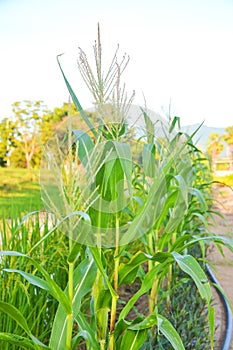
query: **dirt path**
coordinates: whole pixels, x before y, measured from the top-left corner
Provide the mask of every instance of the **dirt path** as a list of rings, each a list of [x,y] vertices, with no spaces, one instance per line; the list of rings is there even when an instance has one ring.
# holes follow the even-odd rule
[[[217,216],[215,216],[215,222],[212,223],[211,231],[215,233],[233,238],[233,192],[230,188],[215,186],[214,191],[215,205],[216,209],[224,215],[224,219]],[[223,247],[223,252],[225,257],[223,257],[217,247],[212,247],[209,252],[208,258],[211,263],[211,267],[218,281],[222,287],[230,301],[233,306],[233,253],[227,249]],[[218,294],[214,291],[215,311],[215,322],[218,328],[215,335],[216,339],[215,346],[215,350],[221,350],[222,339],[224,335],[225,327],[225,317],[224,310],[219,300]],[[233,350],[233,340],[231,347],[229,350]]]

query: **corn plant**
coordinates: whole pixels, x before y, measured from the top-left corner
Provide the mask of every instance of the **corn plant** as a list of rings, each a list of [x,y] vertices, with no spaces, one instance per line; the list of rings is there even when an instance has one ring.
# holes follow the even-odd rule
[[[0,309],[14,320],[23,330],[25,334],[17,338],[10,334],[0,332],[0,340],[12,343],[20,342],[22,347],[30,349],[110,349],[138,349],[143,348],[148,339],[148,334],[163,334],[174,349],[180,350],[185,349],[182,340],[170,321],[158,311],[160,292],[167,285],[166,307],[169,311],[171,301],[169,291],[172,285],[174,267],[178,268],[193,280],[202,298],[206,301],[209,312],[212,349],[213,345],[213,309],[211,305],[212,295],[207,276],[195,257],[187,253],[189,247],[212,240],[232,248],[230,240],[205,233],[197,235],[197,231],[192,231],[193,218],[198,217],[205,224],[205,215],[199,212],[197,202],[202,206],[203,213],[208,211],[208,207],[200,189],[194,188],[193,177],[194,166],[190,156],[189,145],[191,138],[185,140],[181,134],[172,134],[177,118],[173,121],[167,131],[162,123],[163,136],[156,137],[155,126],[146,110],[142,110],[145,128],[134,132],[126,122],[133,96],[128,98],[125,90],[125,86],[121,87],[121,76],[128,62],[126,56],[118,63],[116,51],[106,75],[102,68],[102,48],[98,31],[98,39],[94,47],[96,75],[92,69],[84,52],[80,49],[78,65],[82,77],[93,95],[98,118],[95,125],[88,118],[65,76],[58,56],[58,62],[66,84],[73,101],[87,125],[88,130],[79,130],[74,124],[70,115],[65,133],[59,133],[45,148],[41,171],[41,181],[42,195],[46,208],[54,218],[56,224],[25,253],[17,251],[1,251],[2,260],[11,257],[17,266],[19,260],[27,261],[36,273],[16,268],[3,269],[8,273],[18,274],[34,286],[43,289],[54,298],[58,305],[52,325],[48,344],[43,343],[32,331],[23,313],[13,305],[4,301],[0,302]],[[40,263],[40,257],[33,255],[37,250],[45,245],[55,231],[61,232],[63,239],[68,243],[65,253],[67,268],[65,273],[67,282],[66,288],[60,284],[56,276]],[[126,303],[121,294],[121,288],[137,283],[138,288]],[[147,306],[143,312],[138,312],[135,306],[143,295],[147,295]],[[138,145],[139,155],[132,151],[132,145]],[[136,312],[136,316],[130,317],[132,311]]]

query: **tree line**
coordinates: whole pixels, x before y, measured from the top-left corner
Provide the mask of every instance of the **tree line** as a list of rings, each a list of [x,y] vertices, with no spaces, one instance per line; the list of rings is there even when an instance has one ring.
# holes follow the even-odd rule
[[[14,102],[12,105],[12,117],[5,118],[0,121],[0,167],[38,168],[41,160],[43,147],[53,135],[60,123],[67,117],[68,113],[79,116],[79,113],[73,103],[65,103],[60,107],[55,107],[52,111],[48,109],[42,100],[33,101],[26,100],[19,102]],[[92,118],[94,114],[86,111],[87,115]],[[81,124],[79,128],[83,128]],[[80,119],[80,123],[82,123],[81,118]]]
[[[0,121],[0,166],[5,167],[38,168],[41,160],[43,147],[53,135],[59,124],[67,117],[68,113],[72,115],[80,115],[73,103],[65,103],[60,107],[55,107],[52,111],[48,109],[42,100],[33,101],[25,100],[20,102],[14,102],[12,105],[12,117],[7,117]],[[233,126],[230,126],[225,129],[225,132],[222,136],[215,132],[210,135],[206,145],[206,150],[212,160],[213,167],[216,163],[217,158],[224,148],[224,141],[227,145],[227,158],[232,161],[233,155]],[[95,120],[95,113],[85,111],[90,119]],[[80,117],[80,124],[84,123]],[[82,124],[79,129],[83,129]]]
[[[225,147],[224,142],[227,144],[226,153],[226,158],[229,160],[230,168],[229,170],[233,170],[233,161],[232,163],[233,157],[233,126],[228,126],[230,127],[225,128],[225,132],[221,135],[218,134],[220,133],[215,132],[209,135],[209,137],[206,144],[207,152],[209,155],[212,161],[212,165],[214,172],[216,169],[216,163],[219,155],[221,154]]]

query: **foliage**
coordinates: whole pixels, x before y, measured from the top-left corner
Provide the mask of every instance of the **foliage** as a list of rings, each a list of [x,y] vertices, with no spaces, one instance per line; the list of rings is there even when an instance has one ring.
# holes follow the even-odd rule
[[[222,139],[219,135],[218,133],[212,133],[211,135],[210,133],[209,139],[207,142],[207,151],[209,154],[212,160],[213,171],[214,170],[216,169],[216,163],[217,157],[222,151],[224,147],[224,146],[221,141],[222,141]]]
[[[171,322],[179,333],[184,344],[185,349],[189,350],[193,349],[198,350],[210,348],[209,329],[208,324],[206,303],[200,296],[198,293],[194,282],[186,278],[185,274],[174,267],[170,291],[168,291],[165,288],[160,291],[161,296],[159,300],[159,312],[163,313]],[[172,349],[172,347],[162,334],[157,334],[156,338],[152,338],[148,340],[148,344],[145,344],[144,349],[149,349],[153,348],[160,349]],[[201,258],[201,250],[199,246],[191,249],[190,253],[200,258]],[[170,311],[166,307],[166,303],[164,299],[168,292],[171,294],[170,299]]]
[[[223,135],[223,140],[227,143],[228,147],[227,151],[227,155],[229,159],[233,159],[233,126],[230,126],[225,129],[226,133],[224,134]],[[232,162],[231,164],[230,162],[231,166],[230,170],[233,170],[232,166]]]
[[[179,132],[174,131],[179,120],[176,116],[167,129],[162,123],[163,136],[156,137],[154,124],[144,109],[142,113],[145,123],[139,135],[131,130],[130,137],[134,136],[133,143],[138,143],[141,152],[136,163],[132,157],[128,134],[127,115],[132,98],[128,99],[124,88],[120,87],[121,74],[125,67],[124,58],[119,62],[115,54],[106,76],[103,72],[101,62],[102,49],[98,30],[98,42],[93,46],[97,73],[95,77],[83,50],[79,57],[79,67],[81,74],[95,97],[98,122],[97,126],[82,108],[67,79],[58,60],[65,82],[75,105],[89,130],[75,129],[70,115],[67,121],[67,128],[46,145],[41,168],[41,184],[43,201],[53,221],[53,227],[40,236],[26,251],[14,247],[1,251],[2,262],[12,261],[15,265],[5,268],[2,273],[22,279],[52,298],[58,306],[49,321],[42,316],[42,321],[51,325],[50,331],[41,343],[43,335],[37,334],[20,307],[16,308],[10,301],[0,303],[0,309],[23,330],[22,345],[34,349],[107,349],[142,349],[151,339],[155,339],[161,334],[177,350],[185,348],[171,316],[176,288],[183,288],[191,279],[211,316],[213,312],[211,288],[204,270],[190,248],[200,245],[203,260],[205,257],[205,242],[213,241],[233,249],[231,239],[211,235],[208,229],[210,194],[207,181],[209,176],[200,180],[200,171],[206,167],[206,162],[192,143],[192,137],[187,138]],[[51,258],[52,268],[42,260],[45,247],[57,250],[61,243],[63,248],[61,262],[54,266],[53,253]],[[127,301],[122,297],[121,289],[136,283],[137,288]],[[14,336],[3,331],[0,335],[2,341],[15,342]],[[137,309],[143,296],[147,299],[143,310]],[[62,233],[56,241],[52,243],[53,236],[58,230]],[[23,222],[33,217],[33,213],[27,215]],[[213,335],[211,334],[210,345],[213,350]],[[182,278],[178,280],[178,271],[182,273]],[[210,330],[214,322],[210,316]],[[20,264],[25,261],[26,267]],[[183,328],[178,330],[183,334]]]
[[[10,165],[10,157],[9,159],[10,152],[15,143],[15,123],[11,120],[8,118],[4,118],[0,123],[0,166]]]
[[[0,283],[1,309],[0,318],[1,330],[5,335],[14,333],[13,337],[11,336],[9,341],[0,335],[0,348],[7,350],[19,349],[19,344],[23,345],[27,348],[26,343],[30,348],[34,348],[25,338],[25,334],[20,326],[19,319],[17,316],[17,308],[24,314],[25,320],[24,324],[30,324],[30,331],[44,343],[48,342],[51,327],[57,308],[57,301],[47,292],[42,290],[38,287],[25,281],[23,277],[19,275],[9,274],[9,271],[22,270],[26,274],[38,275],[36,270],[28,259],[17,260],[10,257],[1,258],[1,268],[0,272],[1,276]],[[40,238],[39,232],[42,237],[48,232],[48,221],[45,217],[42,223],[38,214],[32,218],[27,219],[22,226],[22,217],[16,214],[9,219],[3,219],[0,224],[0,241],[1,249],[7,251],[18,251],[22,253],[28,253]],[[66,284],[66,267],[65,260],[67,245],[63,238],[58,232],[54,232],[43,245],[34,250],[31,256],[36,258],[40,255],[40,264],[45,267],[48,272],[54,276],[55,282],[59,278],[59,283],[63,289]],[[12,305],[12,310],[16,317],[10,317],[4,311],[7,304]]]

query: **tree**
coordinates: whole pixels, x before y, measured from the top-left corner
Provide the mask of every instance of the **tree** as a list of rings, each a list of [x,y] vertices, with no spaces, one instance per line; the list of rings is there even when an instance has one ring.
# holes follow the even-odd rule
[[[15,119],[17,131],[17,137],[16,142],[18,147],[21,148],[23,154],[25,158],[27,168],[31,167],[31,161],[37,150],[39,145],[37,137],[39,133],[40,125],[42,119],[43,113],[47,112],[47,109],[42,101],[31,101],[25,100],[21,102],[15,102],[13,105],[13,112],[15,116]]]
[[[15,143],[15,124],[12,120],[8,118],[4,118],[0,123],[0,166],[10,166],[10,155],[14,147]]]
[[[233,161],[232,163],[233,157],[233,126],[230,126],[225,129],[226,133],[224,134],[223,135],[223,139],[227,144],[228,146],[227,151],[227,155],[230,161],[230,170],[233,170]]]
[[[212,167],[215,172],[216,169],[216,164],[217,156],[223,151],[224,147],[225,146],[221,143],[222,139],[219,135],[219,134],[215,132],[211,134],[210,134],[206,144],[207,146],[207,151],[209,154],[212,160]]]
[[[226,141],[226,142],[228,146],[228,152],[227,150],[228,157],[232,159],[233,157],[233,126],[229,126],[224,130],[228,133],[224,134],[223,135],[223,140]]]

